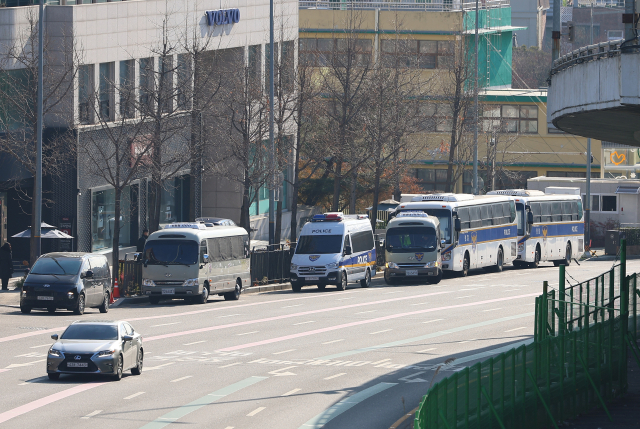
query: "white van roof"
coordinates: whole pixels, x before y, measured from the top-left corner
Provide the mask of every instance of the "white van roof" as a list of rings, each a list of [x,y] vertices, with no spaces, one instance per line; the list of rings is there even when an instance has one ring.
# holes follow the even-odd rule
[[[183,223],[175,223],[167,225],[162,229],[150,234],[149,239],[189,239],[199,241],[203,239],[210,238],[245,235],[248,235],[245,229],[237,226],[207,226],[203,223]]]
[[[340,212],[335,212],[331,213],[327,213],[314,216],[311,221],[305,224],[302,229],[300,235],[344,235],[345,231],[349,233],[361,231],[372,231],[371,224],[367,215],[345,215]]]

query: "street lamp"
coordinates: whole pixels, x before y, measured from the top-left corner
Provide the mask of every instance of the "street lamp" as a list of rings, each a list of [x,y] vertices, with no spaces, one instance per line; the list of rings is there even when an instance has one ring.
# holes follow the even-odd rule
[[[36,164],[34,194],[34,221],[35,225],[32,225],[32,230],[35,243],[34,257],[39,257],[41,253],[41,239],[42,197],[42,150],[43,116],[43,38],[44,0],[40,0],[39,5],[39,19],[38,42],[38,70],[37,93],[37,119]]]

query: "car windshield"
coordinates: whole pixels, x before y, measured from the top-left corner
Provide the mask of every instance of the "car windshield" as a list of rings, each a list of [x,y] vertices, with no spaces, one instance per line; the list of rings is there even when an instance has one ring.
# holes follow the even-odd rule
[[[161,240],[150,240],[146,242],[144,252],[144,258],[148,264],[157,265],[192,265],[197,263],[199,254],[198,243],[191,240]]]
[[[90,324],[73,324],[68,327],[62,335],[60,339],[75,340],[118,340],[118,329],[116,325]]]
[[[30,274],[43,275],[77,275],[82,264],[82,259],[78,258],[62,258],[44,257],[37,260],[30,272]]]
[[[342,235],[304,235],[300,237],[296,250],[296,254],[336,254],[341,252],[342,248]]]
[[[437,246],[437,238],[435,229],[432,227],[400,227],[388,229],[386,233],[386,250],[393,253],[414,252],[418,250],[422,250],[430,252],[436,250]]]

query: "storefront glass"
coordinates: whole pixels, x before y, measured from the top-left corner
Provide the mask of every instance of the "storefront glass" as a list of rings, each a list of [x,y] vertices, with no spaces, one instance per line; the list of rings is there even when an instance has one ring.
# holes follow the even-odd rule
[[[164,180],[161,195],[160,220],[160,224],[163,225],[178,222],[188,221],[189,209],[189,176],[183,176],[172,179]]]
[[[92,244],[92,251],[104,250],[112,248],[112,244],[115,221],[115,192],[112,188],[107,190],[92,191],[91,220]],[[120,222],[120,235],[119,233],[120,246],[123,247],[131,245],[131,214],[130,187],[127,186],[122,192]]]

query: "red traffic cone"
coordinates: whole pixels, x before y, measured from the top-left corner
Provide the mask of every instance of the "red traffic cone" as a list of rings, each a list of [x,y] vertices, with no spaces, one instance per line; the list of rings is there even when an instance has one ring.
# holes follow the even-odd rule
[[[113,298],[120,298],[119,288],[118,284],[118,280],[116,279],[114,282],[113,290],[112,295]]]
[[[110,294],[109,304],[113,304],[115,301],[113,295],[114,294]]]

